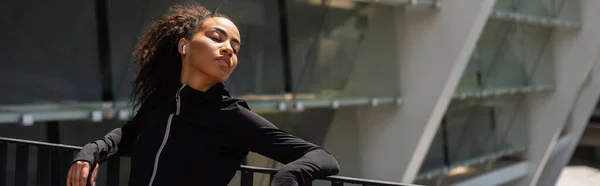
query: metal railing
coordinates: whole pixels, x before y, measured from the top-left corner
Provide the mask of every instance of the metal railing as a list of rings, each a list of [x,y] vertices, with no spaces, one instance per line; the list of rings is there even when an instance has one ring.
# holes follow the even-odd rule
[[[37,147],[37,153],[36,184],[45,186],[50,185],[59,185],[64,186],[69,165],[73,158],[75,153],[82,147],[17,139],[0,137],[0,186],[7,186],[8,154],[8,144],[16,145],[15,164],[14,185],[18,186],[22,186],[28,185],[30,151],[30,147]],[[369,186],[408,186],[413,184],[404,184],[392,182],[381,181],[339,176],[331,176],[319,179],[320,180],[329,182],[333,186],[342,186],[345,184],[349,184]],[[252,186],[254,181],[253,179],[255,174],[267,174],[272,179],[277,171],[276,169],[247,166],[242,165],[238,170],[241,172],[240,186]],[[120,158],[116,157],[107,161],[107,166],[106,185],[115,186],[119,186],[120,176]]]

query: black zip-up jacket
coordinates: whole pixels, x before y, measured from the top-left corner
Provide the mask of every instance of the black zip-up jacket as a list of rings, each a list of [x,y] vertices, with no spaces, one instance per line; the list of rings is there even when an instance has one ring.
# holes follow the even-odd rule
[[[169,90],[156,91],[143,103],[135,117],[120,128],[115,129],[99,140],[86,144],[73,161],[86,161],[93,165],[104,162],[113,155],[131,156],[130,186],[197,185],[226,186],[232,178],[249,151],[256,152],[280,162],[286,164],[274,177],[272,185],[301,185],[317,178],[338,174],[338,164],[334,157],[322,148],[291,135],[277,128],[273,124],[251,111],[245,101],[232,98],[222,84],[217,84],[205,92],[196,90],[186,85],[180,85]]]

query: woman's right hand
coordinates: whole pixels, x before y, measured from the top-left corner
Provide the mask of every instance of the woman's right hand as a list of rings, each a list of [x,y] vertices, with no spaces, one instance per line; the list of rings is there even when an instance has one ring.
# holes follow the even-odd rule
[[[76,162],[72,164],[69,170],[67,178],[66,183],[67,186],[86,186],[86,183],[91,167],[90,163],[85,161],[76,161]],[[90,185],[94,185],[93,184],[96,178],[98,172],[99,166],[97,163],[96,166],[92,173],[90,181]]]

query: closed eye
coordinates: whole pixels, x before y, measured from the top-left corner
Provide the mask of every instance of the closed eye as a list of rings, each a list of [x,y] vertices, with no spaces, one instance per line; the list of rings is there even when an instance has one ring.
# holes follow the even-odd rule
[[[229,36],[223,29],[214,27],[216,28],[212,28],[211,33],[207,36],[210,38],[214,41],[217,42],[225,42],[225,40],[221,38],[228,38]],[[239,39],[233,38],[231,38],[231,43],[233,51],[234,54],[238,54],[240,45],[240,43]]]
[[[218,42],[222,42],[220,38],[215,36],[210,36],[209,39],[210,37],[213,41]]]

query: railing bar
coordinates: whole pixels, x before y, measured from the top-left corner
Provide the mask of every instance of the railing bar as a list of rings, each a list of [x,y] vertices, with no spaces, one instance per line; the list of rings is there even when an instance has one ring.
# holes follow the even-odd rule
[[[385,186],[416,186],[418,185],[410,184],[404,184],[393,182],[374,180],[364,179],[348,177],[340,176],[331,176],[323,178],[319,180],[334,181],[341,181],[345,183],[360,184],[382,185]]]
[[[276,169],[260,167],[251,166],[241,165],[240,168],[240,170],[247,170],[258,173],[262,173],[269,174],[273,173],[273,174],[278,170]]]
[[[73,156],[73,151],[77,151],[81,149],[81,147],[48,143],[33,141],[9,138],[0,137],[0,180],[6,180],[7,162],[7,143],[12,143],[33,146],[38,146],[39,150],[38,155],[38,162],[39,166],[38,175],[40,175],[44,172],[43,168],[50,171],[43,176],[39,176],[38,186],[45,179],[50,181],[51,185],[64,185],[69,164]],[[341,184],[346,183],[368,185],[393,186],[410,186],[414,184],[404,184],[392,182],[338,176],[329,176],[318,180],[330,181],[334,184]],[[242,185],[252,186],[254,173],[270,174],[270,180],[272,180],[274,174],[278,171],[276,169],[241,165],[239,169],[242,174]],[[109,171],[113,174],[119,174],[119,171]],[[45,166],[43,165],[49,158],[50,162],[45,164],[50,166]],[[0,182],[0,186],[6,186],[6,183]],[[70,153],[69,155],[62,156],[60,155]],[[117,165],[115,169],[121,169]],[[50,175],[50,178],[44,177]],[[112,182],[117,183],[118,181]]]
[[[50,180],[49,178],[50,168],[50,151],[48,148],[40,147],[38,148],[37,161],[37,173],[36,177],[37,185],[40,186],[47,186]]]
[[[15,176],[15,185],[18,186],[25,186],[27,185],[28,169],[29,150],[29,146],[21,144],[17,145],[16,155]]]
[[[344,183],[361,184],[365,184],[367,183],[373,185],[394,186],[416,186],[418,185],[410,184],[404,184],[392,182],[375,180],[364,179],[348,177],[340,176],[331,176],[323,178],[319,180],[332,181],[343,181]],[[243,171],[246,170],[258,173],[271,174],[277,173],[277,169],[268,168],[251,166],[241,165],[239,169]]]
[[[115,156],[108,161],[107,172],[107,185],[114,186],[112,185],[117,186],[119,185],[120,177],[120,157],[116,156]]]
[[[7,143],[3,142],[0,142],[0,186],[6,186],[7,184],[7,161],[8,156],[7,155]]]
[[[20,139],[8,138],[0,137],[0,141],[4,141],[17,144],[21,144],[30,145],[47,147],[60,148],[64,148],[74,150],[81,150],[82,147],[73,146],[67,145],[57,144],[41,142],[36,141],[24,140]]]

